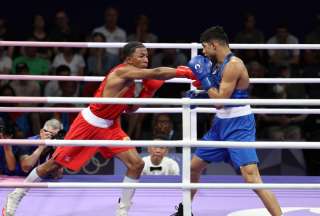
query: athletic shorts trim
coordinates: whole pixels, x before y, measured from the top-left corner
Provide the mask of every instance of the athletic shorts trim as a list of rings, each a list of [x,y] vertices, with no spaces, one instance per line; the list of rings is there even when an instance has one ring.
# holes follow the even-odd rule
[[[231,107],[219,109],[217,110],[216,117],[223,119],[228,118],[232,118],[239,117],[247,115],[252,114],[252,111],[250,105],[245,105],[247,106]]]
[[[93,126],[101,128],[108,128],[112,126],[114,122],[113,120],[104,119],[97,116],[93,113],[92,112],[89,107],[87,107],[81,111],[81,113],[83,117],[87,122]]]

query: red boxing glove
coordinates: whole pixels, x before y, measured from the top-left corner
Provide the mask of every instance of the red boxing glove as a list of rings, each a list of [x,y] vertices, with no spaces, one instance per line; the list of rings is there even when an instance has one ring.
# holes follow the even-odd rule
[[[146,98],[153,97],[153,96],[158,89],[164,84],[164,80],[153,80],[149,79],[151,80],[143,80],[143,87],[139,96],[141,98]]]
[[[201,82],[198,80],[196,80],[192,82],[192,85],[198,89],[202,88],[201,87]]]
[[[197,79],[196,78],[192,71],[189,67],[185,66],[180,66],[176,68],[176,77],[187,78],[193,80]]]

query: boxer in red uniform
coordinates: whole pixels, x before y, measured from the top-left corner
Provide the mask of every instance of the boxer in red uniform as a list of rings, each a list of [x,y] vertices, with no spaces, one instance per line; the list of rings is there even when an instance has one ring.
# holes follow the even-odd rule
[[[143,79],[143,87],[139,97],[152,97],[156,91],[160,88],[166,79],[170,79],[176,77],[185,77],[190,79],[194,79],[192,72],[189,68],[180,65],[178,68],[162,67],[151,69],[146,69],[148,65],[148,54],[147,50],[141,42],[130,42],[123,47],[124,62],[113,69],[107,74],[96,93],[94,97],[115,97],[130,98],[134,97],[135,79]],[[134,147],[104,147],[94,146],[90,147],[74,146],[58,147],[51,159],[34,169],[25,180],[25,182],[39,182],[45,177],[63,167],[73,170],[78,170],[92,157],[99,151],[104,157],[109,158],[114,156],[120,159],[127,167],[127,172],[123,182],[137,183],[144,166],[144,163]],[[64,139],[75,140],[128,140],[129,138],[120,125],[120,115],[125,111],[134,111],[139,107],[135,105],[117,104],[91,104],[81,112],[74,121]],[[20,202],[28,190],[27,188],[18,188],[8,194],[7,200],[2,212],[2,216],[14,216]],[[131,200],[134,194],[135,189],[124,189],[117,208],[116,216],[127,216],[131,204]]]

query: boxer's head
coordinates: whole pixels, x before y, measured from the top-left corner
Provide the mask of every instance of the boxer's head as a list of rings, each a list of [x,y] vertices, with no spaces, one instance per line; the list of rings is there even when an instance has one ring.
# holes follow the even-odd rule
[[[123,48],[122,52],[124,60],[127,63],[140,68],[147,68],[148,66],[148,52],[145,46],[140,42],[139,42],[133,41],[135,42],[130,42],[126,44]]]
[[[210,28],[209,28],[202,33],[200,39],[201,44],[202,42],[203,48],[203,54],[211,59],[215,60],[216,56],[216,52],[222,47],[227,47],[229,46],[229,42],[228,37],[223,28],[219,26],[214,26]]]

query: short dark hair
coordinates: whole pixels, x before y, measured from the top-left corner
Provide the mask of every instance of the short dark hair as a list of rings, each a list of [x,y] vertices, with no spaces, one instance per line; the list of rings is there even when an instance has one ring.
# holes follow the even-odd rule
[[[24,70],[28,71],[29,73],[29,68],[27,64],[22,62],[20,63],[18,63],[15,68],[17,73],[19,73],[23,71]]]
[[[9,122],[8,119],[3,119],[1,116],[0,118],[0,133],[4,134],[5,135],[10,135],[8,136],[14,135],[15,131],[15,127],[12,122]]]
[[[288,30],[288,25],[287,21],[281,21],[283,22],[279,22],[276,26],[276,29],[284,29]]]
[[[137,48],[145,48],[145,45],[144,47],[143,43],[137,41],[134,41],[127,43],[123,48],[122,52],[123,56],[124,60],[125,59],[133,54]]]
[[[204,31],[201,35],[200,40],[201,43],[206,42],[211,42],[212,40],[216,40],[222,43],[227,45],[229,44],[229,40],[227,35],[224,30],[223,27],[219,26],[213,26]]]
[[[61,65],[57,67],[56,70],[56,74],[62,74],[60,73],[67,71],[70,75],[71,71],[71,70],[69,66],[65,65]]]
[[[101,37],[103,41],[106,41],[106,37],[103,33],[99,32],[94,32],[91,36],[92,40],[93,39],[96,37]]]
[[[169,140],[168,136],[164,135],[166,134],[157,133],[153,135],[153,139],[156,140]]]
[[[4,91],[9,90],[11,92],[12,96],[16,96],[15,89],[14,91],[13,87],[8,83],[4,85],[0,88],[0,96],[4,96]]]

